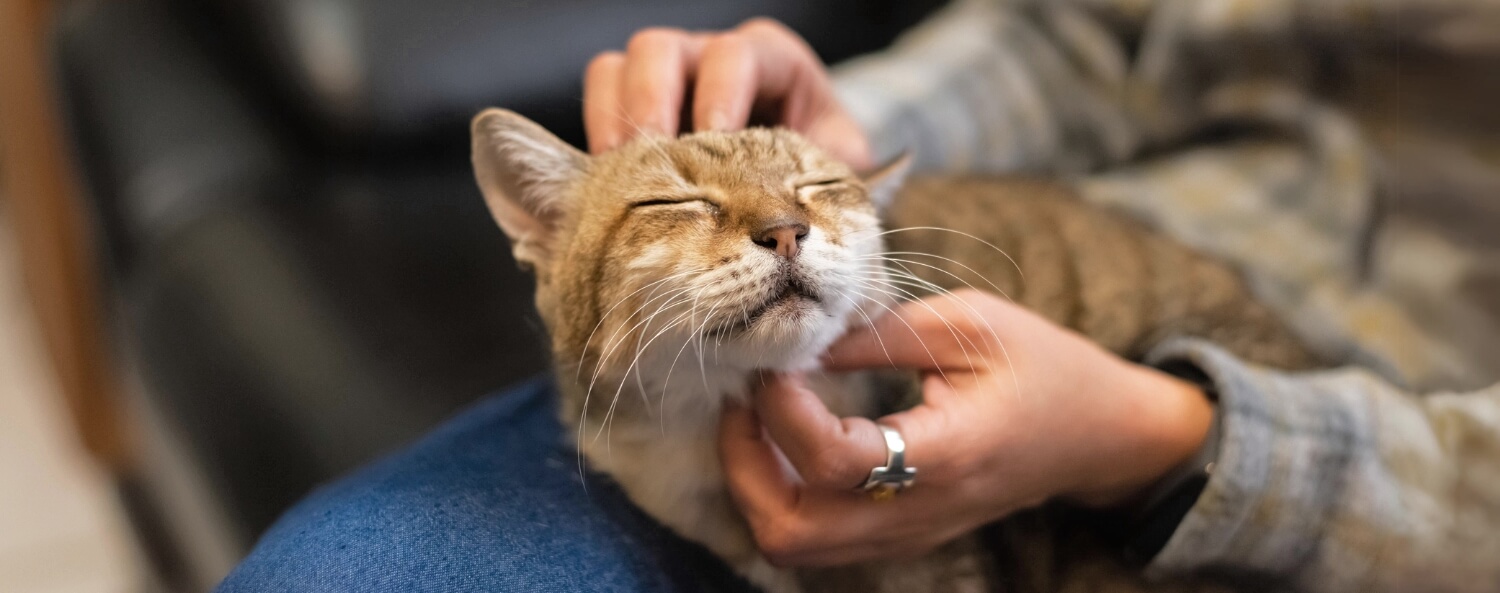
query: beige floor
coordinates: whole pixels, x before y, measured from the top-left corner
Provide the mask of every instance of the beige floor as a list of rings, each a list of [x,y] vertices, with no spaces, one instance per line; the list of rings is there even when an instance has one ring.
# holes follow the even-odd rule
[[[137,553],[106,477],[85,454],[77,440],[50,372],[21,282],[15,244],[4,210],[0,207],[0,593],[134,593],[142,590],[144,580]]]

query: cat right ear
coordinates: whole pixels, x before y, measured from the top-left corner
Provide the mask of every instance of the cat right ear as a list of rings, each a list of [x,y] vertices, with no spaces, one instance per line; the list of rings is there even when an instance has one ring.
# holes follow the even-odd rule
[[[549,258],[552,239],[566,207],[564,192],[583,172],[589,163],[589,157],[523,116],[507,110],[491,108],[484,111],[474,118],[471,125],[472,159],[476,177],[492,216],[511,240],[515,259],[519,262],[536,266],[544,266]]]
[[[878,210],[882,211],[893,201],[895,196],[903,184],[910,170],[913,159],[910,152],[903,152],[893,160],[879,167],[863,179],[869,198]]]

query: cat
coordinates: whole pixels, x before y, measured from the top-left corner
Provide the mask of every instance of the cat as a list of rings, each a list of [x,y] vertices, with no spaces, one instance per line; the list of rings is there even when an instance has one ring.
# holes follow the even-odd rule
[[[751,582],[767,591],[993,591],[996,576],[988,555],[973,537],[965,537],[919,559],[816,570],[787,570],[767,563],[727,493],[717,455],[717,423],[725,401],[747,402],[750,378],[760,370],[809,370],[834,339],[885,312],[895,301],[918,296],[911,288],[974,286],[1002,293],[1126,356],[1138,356],[1158,340],[1177,335],[1204,336],[1249,359],[1295,367],[1309,356],[1265,308],[1255,302],[1232,271],[1129,221],[1079,202],[1062,186],[1039,181],[933,177],[905,182],[905,161],[897,161],[864,178],[785,128],[701,133],[674,138],[642,137],[604,154],[588,156],[514,112],[490,108],[472,120],[473,166],[487,205],[511,243],[515,259],[536,274],[536,304],[551,336],[562,421],[573,433],[583,463],[614,478],[633,503],[679,535],[705,545]],[[814,387],[836,415],[873,417],[888,410],[865,376],[814,374]]]

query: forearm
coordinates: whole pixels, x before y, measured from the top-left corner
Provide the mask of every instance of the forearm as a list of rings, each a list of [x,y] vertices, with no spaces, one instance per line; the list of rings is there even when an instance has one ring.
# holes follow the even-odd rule
[[[1475,590],[1493,586],[1500,577],[1500,492],[1500,386],[1467,395],[1446,394],[1418,397],[1404,393],[1368,372],[1349,369],[1293,376],[1246,366],[1227,354],[1203,343],[1177,342],[1156,351],[1152,361],[1188,360],[1207,373],[1219,392],[1223,431],[1219,462],[1203,494],[1147,569],[1154,576],[1228,569],[1264,574],[1308,591]]]

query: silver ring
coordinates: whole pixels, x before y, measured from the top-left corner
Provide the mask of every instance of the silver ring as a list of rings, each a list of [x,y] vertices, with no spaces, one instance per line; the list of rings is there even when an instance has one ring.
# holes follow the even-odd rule
[[[905,442],[899,432],[893,428],[883,425],[876,425],[880,428],[886,444],[887,456],[885,465],[873,468],[866,480],[858,489],[870,492],[874,500],[881,501],[892,499],[897,492],[913,485],[918,468],[904,466]]]

